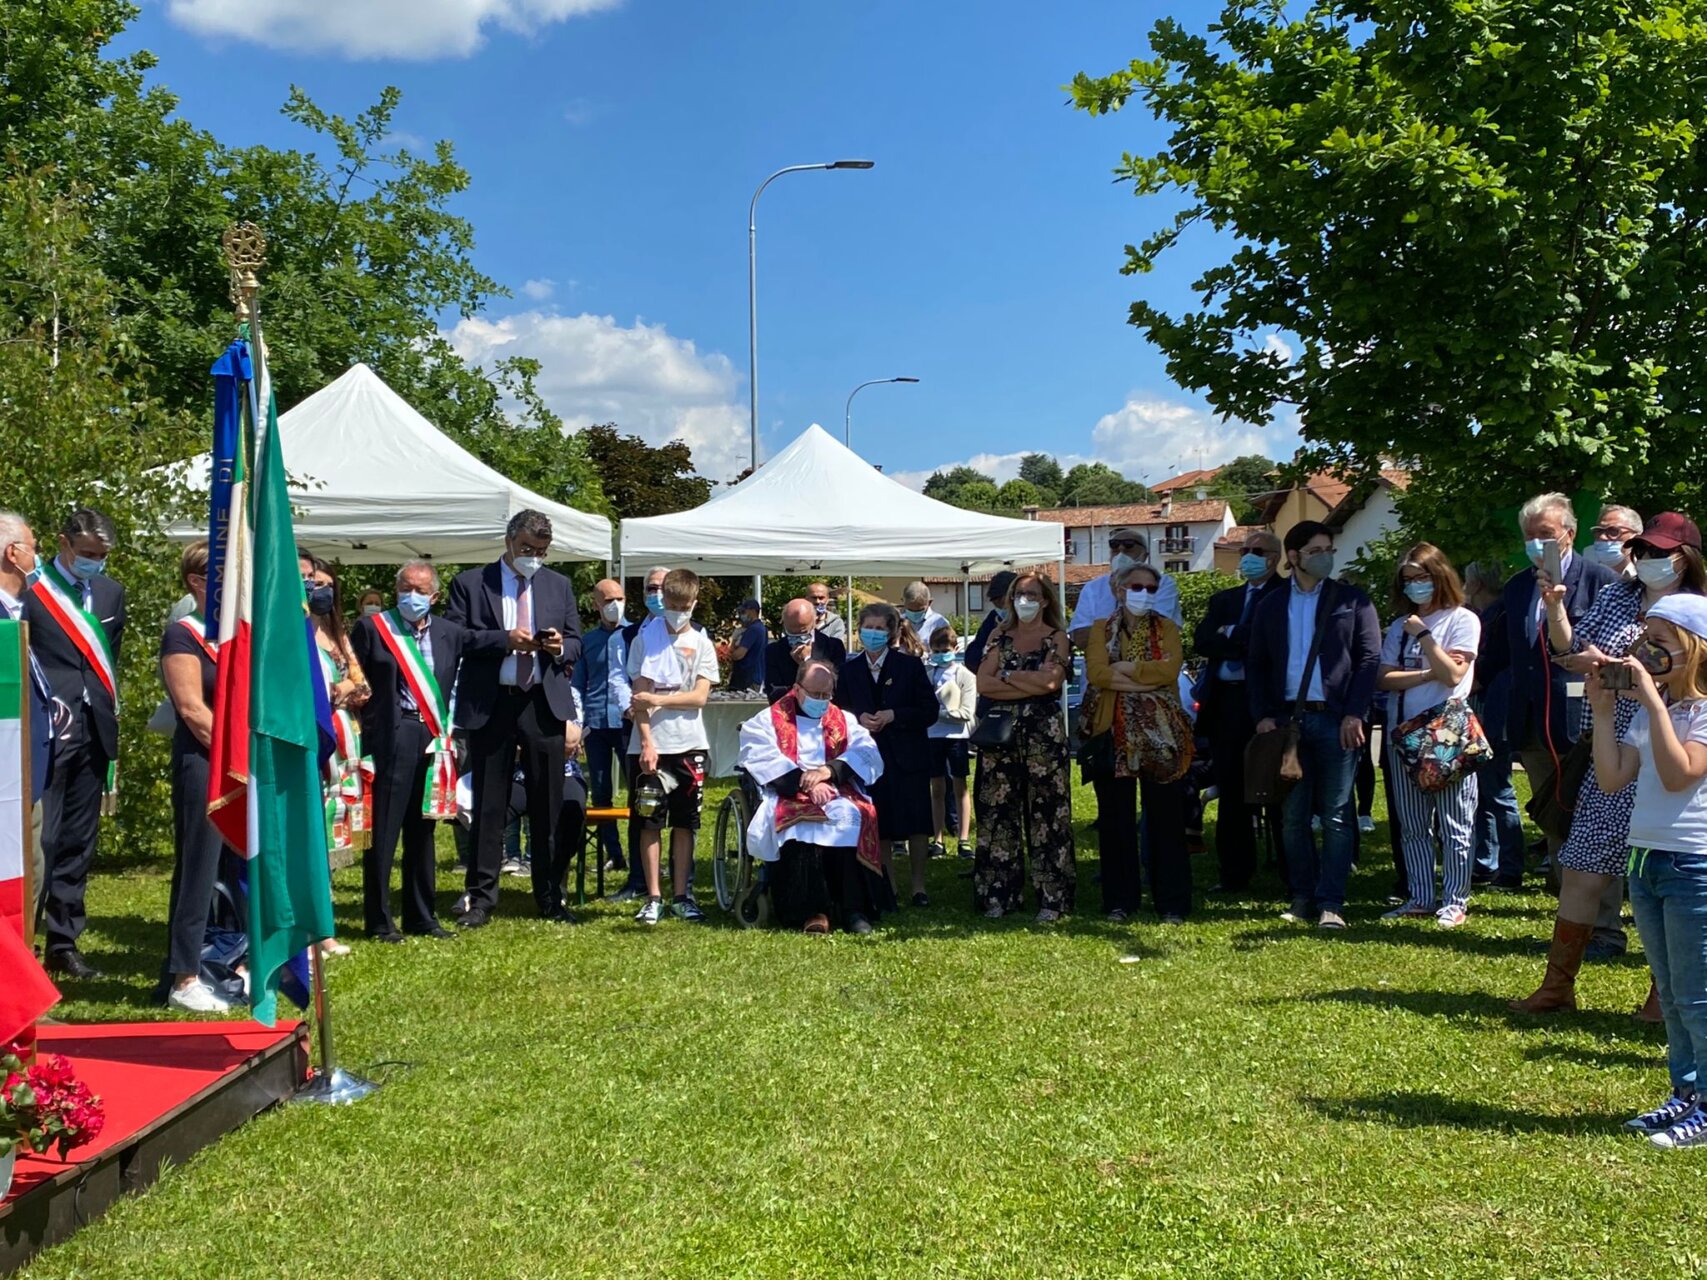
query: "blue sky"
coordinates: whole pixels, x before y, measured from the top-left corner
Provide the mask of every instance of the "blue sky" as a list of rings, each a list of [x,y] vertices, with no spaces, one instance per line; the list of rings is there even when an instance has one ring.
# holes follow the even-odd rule
[[[1201,258],[1137,280],[1118,275],[1123,249],[1162,217],[1109,179],[1122,150],[1154,150],[1161,132],[1140,108],[1097,121],[1069,109],[1061,87],[1080,69],[1100,74],[1143,52],[1155,5],[1094,0],[1075,3],[717,0],[149,0],[124,41],[159,54],[158,79],[181,97],[185,114],[233,144],[304,145],[277,110],[294,82],[328,109],[352,115],[391,83],[405,92],[397,129],[404,141],[452,140],[473,184],[455,207],[475,225],[479,266],[516,292],[473,323],[446,322],[465,354],[529,353],[544,361],[543,390],[570,424],[612,420],[655,441],[686,437],[705,473],[721,480],[747,461],[746,210],[755,185],[781,165],[849,157],[875,159],[873,171],[790,174],[770,186],[759,206],[761,453],[773,452],[814,420],[840,433],[846,393],[865,379],[912,374],[920,385],[868,388],[855,403],[854,447],[915,484],[934,467],[978,459],[1004,479],[1029,449],[1106,462],[1150,479],[1254,450],[1288,457],[1297,440],[1290,428],[1222,424],[1169,381],[1158,356],[1124,318],[1135,292],[1180,305]],[[1174,14],[1199,29],[1213,10],[1194,1]]]

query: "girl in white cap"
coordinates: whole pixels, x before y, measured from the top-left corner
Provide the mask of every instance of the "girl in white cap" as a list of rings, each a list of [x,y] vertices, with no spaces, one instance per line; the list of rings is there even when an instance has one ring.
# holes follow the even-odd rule
[[[1707,1145],[1707,1094],[1698,1094],[1700,1066],[1707,1061],[1707,597],[1681,593],[1657,600],[1647,612],[1643,635],[1626,658],[1597,662],[1587,690],[1593,714],[1595,772],[1601,790],[1611,793],[1636,780],[1630,828],[1629,892],[1634,915],[1652,971],[1667,1034],[1671,1096],[1658,1107],[1627,1122],[1627,1127],[1666,1149]],[[1622,736],[1616,730],[1616,708],[1620,698],[1637,703],[1636,713]]]

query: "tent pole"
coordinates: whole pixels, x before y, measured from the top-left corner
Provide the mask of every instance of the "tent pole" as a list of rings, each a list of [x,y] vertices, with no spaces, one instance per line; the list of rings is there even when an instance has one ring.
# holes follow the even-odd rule
[[[1064,736],[1071,742],[1071,731],[1069,697],[1069,687],[1073,673],[1070,667],[1062,686],[1061,697]],[[1059,602],[1062,609],[1066,609],[1065,554],[1064,549],[1058,559]],[[1069,653],[1071,657],[1071,641],[1069,637]]]

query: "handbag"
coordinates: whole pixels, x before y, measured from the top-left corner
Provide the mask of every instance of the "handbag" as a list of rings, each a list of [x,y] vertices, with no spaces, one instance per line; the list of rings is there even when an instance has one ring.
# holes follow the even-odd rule
[[[1076,754],[1081,772],[1081,781],[1088,783],[1111,780],[1114,775],[1114,741],[1112,731],[1105,731],[1080,740]]]
[[[1126,728],[1130,758],[1135,759],[1135,769],[1142,779],[1164,784],[1176,781],[1188,771],[1195,754],[1194,727],[1176,698],[1159,693],[1129,694],[1126,706],[1136,712],[1128,717]]]
[[[1304,777],[1299,750],[1300,726],[1332,603],[1332,579],[1322,583],[1323,599],[1318,603],[1313,637],[1300,682],[1296,704],[1289,720],[1270,731],[1254,735],[1245,748],[1245,803],[1252,806],[1273,806],[1283,801],[1291,788]]]
[[[994,706],[980,713],[968,736],[969,743],[980,748],[998,748],[1008,746],[1013,740],[1016,720],[1014,708],[1010,706]]]
[[[1394,748],[1402,765],[1421,791],[1432,794],[1456,785],[1466,774],[1491,760],[1493,751],[1479,720],[1464,698],[1453,697],[1443,704],[1402,722],[1395,731]],[[1401,693],[1400,712],[1403,716],[1403,697]]]

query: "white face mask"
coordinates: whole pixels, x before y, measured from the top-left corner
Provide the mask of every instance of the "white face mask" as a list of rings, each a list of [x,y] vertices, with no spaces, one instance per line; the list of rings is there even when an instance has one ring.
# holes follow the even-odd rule
[[[666,608],[663,615],[668,630],[674,633],[682,631],[691,621],[693,611],[691,607],[685,610],[678,610]]]
[[[518,575],[525,579],[531,579],[543,565],[543,558],[538,556],[515,556],[512,561],[512,565]]]
[[[623,600],[611,600],[604,603],[601,607],[601,615],[606,622],[613,624],[622,622],[624,604]]]
[[[1143,616],[1151,612],[1153,599],[1153,593],[1133,590],[1128,590],[1125,595],[1125,603],[1127,611],[1134,616]]]
[[[1124,570],[1142,563],[1138,558],[1125,552],[1118,552],[1111,559],[1111,574],[1117,575]]]
[[[1037,617],[1041,609],[1041,601],[1021,599],[1014,602],[1014,610],[1019,620],[1023,622],[1030,622]]]

